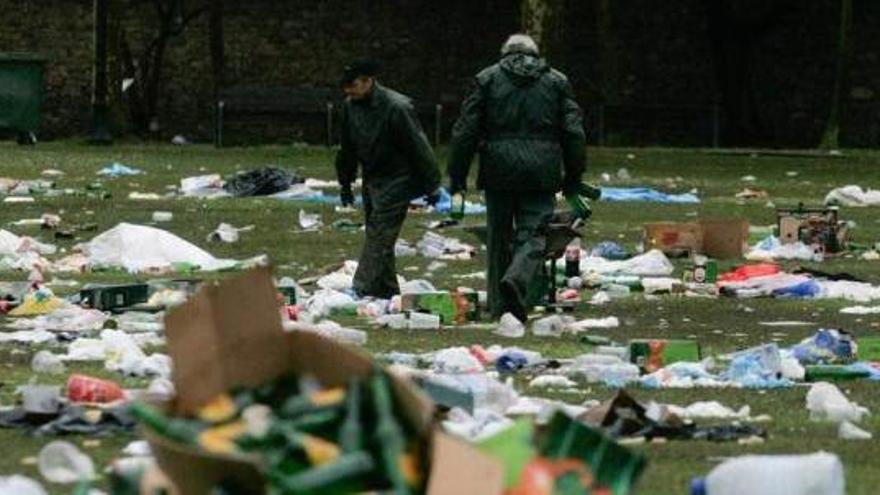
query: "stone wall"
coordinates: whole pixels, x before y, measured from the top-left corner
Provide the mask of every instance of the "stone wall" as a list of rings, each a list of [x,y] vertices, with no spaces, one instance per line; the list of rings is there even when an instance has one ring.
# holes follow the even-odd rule
[[[340,67],[355,54],[370,54],[384,64],[383,82],[426,103],[442,103],[446,110],[443,131],[447,134],[471,74],[495,60],[500,43],[520,25],[518,0],[309,0],[287,1],[253,0],[246,2],[224,2],[225,87],[321,88],[335,93]],[[709,144],[712,125],[712,106],[719,100],[703,0],[670,0],[660,7],[655,0],[566,0],[563,28],[547,55],[550,62],[570,76],[582,105],[593,110],[603,103],[606,142],[632,144],[658,143]],[[799,1],[772,31],[758,42],[754,55],[754,95],[777,146],[812,146],[818,142],[833,86],[839,0]],[[0,0],[0,50],[37,52],[47,55],[43,138],[85,135],[89,126],[92,44],[91,0]],[[198,140],[210,140],[213,126],[213,76],[210,54],[208,14],[195,19],[168,47],[159,106],[160,137],[182,134]],[[878,100],[880,96],[880,69],[878,65],[880,2],[855,2],[852,69],[848,101],[851,111],[842,128],[845,144],[876,146],[880,140]],[[121,32],[135,50],[149,40],[156,24],[150,6],[135,7],[134,0],[111,0],[111,91],[115,132],[128,132],[125,96],[119,89],[122,72],[118,57]],[[285,142],[301,139],[324,142],[324,118],[236,118],[229,121],[228,136],[265,136]],[[597,116],[595,110],[590,118],[591,138],[596,141]],[[195,8],[208,0],[184,0],[185,9]]]

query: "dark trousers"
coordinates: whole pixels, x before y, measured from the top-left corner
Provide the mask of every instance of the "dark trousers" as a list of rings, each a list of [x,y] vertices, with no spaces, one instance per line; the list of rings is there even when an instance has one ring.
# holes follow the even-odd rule
[[[555,204],[555,194],[546,192],[485,191],[488,233],[487,240],[488,269],[487,274],[487,292],[489,306],[492,316],[496,318],[509,311],[515,313],[517,303],[526,303],[526,310],[535,302],[536,294],[534,281],[541,278],[541,271],[546,247],[545,226],[550,222]],[[522,301],[512,301],[508,291],[502,291],[502,283],[512,287],[522,296]]]
[[[387,299],[399,293],[399,287],[396,275],[394,247],[406,216],[410,200],[404,189],[397,187],[379,189],[369,186],[365,186],[363,197],[364,203],[366,237],[353,283],[353,288],[358,295]]]

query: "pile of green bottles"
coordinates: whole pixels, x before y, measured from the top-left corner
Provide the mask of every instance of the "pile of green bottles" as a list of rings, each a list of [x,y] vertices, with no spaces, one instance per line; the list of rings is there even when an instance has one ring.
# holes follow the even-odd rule
[[[283,377],[255,388],[234,390],[219,396],[200,409],[194,418],[169,417],[149,405],[138,403],[132,404],[132,413],[143,425],[168,439],[218,454],[255,453],[264,464],[269,493],[279,494],[308,493],[349,493],[373,490],[388,490],[401,494],[421,492],[425,481],[422,446],[418,435],[406,426],[394,401],[387,376],[377,369],[366,379],[352,379],[346,388],[321,388],[315,381],[294,376]]]

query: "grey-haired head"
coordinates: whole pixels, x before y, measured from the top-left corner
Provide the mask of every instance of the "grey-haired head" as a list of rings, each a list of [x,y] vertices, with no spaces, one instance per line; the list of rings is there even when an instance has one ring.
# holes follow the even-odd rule
[[[504,56],[511,54],[519,53],[537,56],[539,55],[539,50],[537,45],[533,38],[526,34],[513,34],[506,40],[501,49],[501,55]]]

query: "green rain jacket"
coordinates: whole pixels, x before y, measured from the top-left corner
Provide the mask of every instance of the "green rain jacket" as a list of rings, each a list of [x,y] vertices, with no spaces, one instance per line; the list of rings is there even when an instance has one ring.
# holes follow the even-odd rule
[[[529,54],[513,53],[476,75],[474,88],[463,103],[460,116],[454,126],[448,161],[448,171],[453,189],[464,189],[473,156],[479,148],[480,161],[477,185],[479,189],[505,191],[556,191],[574,189],[580,181],[586,165],[586,143],[582,112],[575,100],[572,89],[565,75],[551,68],[541,59]]]
[[[358,164],[362,164],[364,183],[380,197],[373,198],[380,201],[387,195],[398,197],[405,195],[412,199],[435,191],[441,185],[439,168],[430,145],[419,123],[410,99],[406,96],[375,83],[373,93],[364,101],[352,101],[346,98],[342,114],[341,148],[336,157],[337,180],[344,185],[349,184],[357,178]]]

